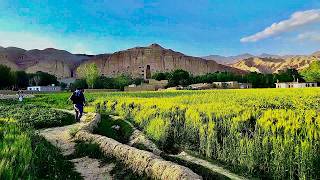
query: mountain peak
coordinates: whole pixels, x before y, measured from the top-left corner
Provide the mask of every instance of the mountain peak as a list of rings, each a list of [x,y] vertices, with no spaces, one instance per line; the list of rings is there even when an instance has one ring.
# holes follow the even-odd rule
[[[318,57],[320,57],[320,50],[315,52],[311,55]]]
[[[163,49],[163,47],[156,43],[151,44],[149,47],[152,48],[156,48]]]

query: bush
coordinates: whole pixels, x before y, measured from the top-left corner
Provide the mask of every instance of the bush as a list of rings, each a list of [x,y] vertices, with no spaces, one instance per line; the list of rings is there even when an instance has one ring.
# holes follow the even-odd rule
[[[159,81],[164,80],[168,80],[170,76],[170,73],[168,72],[162,73],[164,72],[157,72],[159,73],[154,73],[152,76],[152,78]]]

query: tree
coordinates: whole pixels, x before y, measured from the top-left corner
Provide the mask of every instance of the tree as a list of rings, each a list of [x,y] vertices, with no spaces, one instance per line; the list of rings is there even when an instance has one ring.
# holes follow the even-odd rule
[[[88,88],[88,87],[87,83],[85,79],[76,79],[74,83],[70,84],[70,90],[74,91],[76,88],[84,89]]]
[[[124,89],[124,87],[129,85],[133,83],[133,81],[131,77],[126,75],[120,75],[114,78],[114,85],[116,86],[113,86],[117,89],[125,90]]]
[[[30,85],[43,86],[47,86],[53,84],[57,85],[58,84],[60,83],[57,81],[57,77],[48,73],[39,71],[33,74],[29,74],[29,83]]]
[[[152,76],[152,78],[159,81],[164,80],[168,80],[168,77],[170,73],[166,72],[167,73],[159,72],[158,73],[154,73]]]
[[[168,81],[168,86],[172,86],[183,85],[181,86],[189,85],[191,82],[191,80],[189,72],[186,71],[181,69],[178,69],[173,71],[168,79],[169,83]]]
[[[301,74],[306,81],[309,82],[320,82],[320,61],[315,61],[311,63],[309,67],[302,70],[301,73]]]
[[[94,88],[99,89],[111,89],[115,88],[115,83],[113,78],[103,76],[99,76],[101,77],[97,78],[96,82],[95,80]]]
[[[11,68],[8,67],[4,65],[0,65],[0,87],[1,89],[5,88],[9,88],[10,86],[14,85],[14,84],[16,80],[14,72],[11,71]]]
[[[91,63],[89,64],[84,64],[78,67],[77,72],[78,76],[85,79],[89,87],[90,88],[94,88],[95,81],[98,79],[99,75],[98,69],[96,65],[97,64]]]
[[[16,86],[19,88],[26,88],[29,84],[29,79],[28,74],[24,71],[17,71],[15,72],[16,80]]]

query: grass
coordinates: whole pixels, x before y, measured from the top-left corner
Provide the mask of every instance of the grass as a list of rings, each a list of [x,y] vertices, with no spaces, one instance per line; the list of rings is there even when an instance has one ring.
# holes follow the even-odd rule
[[[29,166],[32,161],[32,157],[31,138],[29,137],[27,132],[23,132],[17,125],[16,123],[11,120],[4,119],[0,119],[0,179],[9,179],[27,178],[29,177],[28,172]]]
[[[108,114],[102,114],[101,117],[101,121],[98,125],[98,126],[94,131],[95,134],[97,134],[105,136],[116,140],[122,143],[126,143],[130,140],[129,139],[133,132],[133,129],[130,124],[120,119],[115,119],[111,118]],[[117,130],[113,127],[117,126],[121,127]]]
[[[319,174],[320,148],[319,137],[320,139],[319,88],[306,88],[302,89],[264,89],[230,90],[184,91],[174,92],[145,92],[129,93],[111,94],[107,97],[102,96],[94,102],[101,107],[108,105],[106,109],[122,116],[132,118],[133,123],[145,132],[149,138],[157,142],[161,149],[167,151],[173,147],[178,150],[189,150],[209,159],[222,162],[237,170],[263,178],[280,179],[319,179]]]
[[[45,140],[44,138],[37,135],[31,130],[26,130],[20,127],[18,123],[2,119],[0,122],[0,179],[9,179],[7,180],[15,179],[82,179],[74,170],[73,164],[65,159],[61,154],[59,149],[58,149]]]
[[[129,180],[148,180],[147,176],[142,175],[142,176],[135,173],[130,169],[126,167],[123,163],[112,157],[105,156],[102,152],[98,144],[92,143],[91,142],[77,141],[77,143],[75,147],[76,148],[74,154],[69,157],[70,158],[79,158],[87,156],[91,158],[100,159],[102,162],[102,164],[114,164],[113,168],[110,172],[114,179]]]
[[[60,126],[73,123],[74,119],[72,115],[47,108],[47,107],[31,105],[29,104],[19,103],[15,101],[0,101],[0,117],[5,118],[0,120],[0,179],[77,179],[81,179],[80,175],[74,171],[73,164],[66,159],[61,155],[60,150],[52,145],[43,138],[35,133],[35,129],[47,127]]]
[[[231,179],[223,175],[213,172],[209,169],[198,164],[183,160],[179,158],[177,158],[170,156],[166,155],[162,155],[161,157],[168,161],[174,162],[181,165],[189,168],[194,172],[201,176],[205,180],[222,180]]]
[[[33,127],[37,129],[44,128],[52,127],[61,126],[67,125],[75,123],[74,117],[72,114],[60,111],[43,106],[32,105],[30,104],[19,103],[16,101],[0,100],[0,118],[12,118],[17,120],[21,125]]]
[[[33,175],[32,179],[68,179],[73,180],[82,179],[79,173],[75,172],[74,165],[70,161],[61,154],[60,150],[47,141],[42,137],[35,134],[32,138],[32,145],[33,155],[32,166],[30,167],[30,171]]]

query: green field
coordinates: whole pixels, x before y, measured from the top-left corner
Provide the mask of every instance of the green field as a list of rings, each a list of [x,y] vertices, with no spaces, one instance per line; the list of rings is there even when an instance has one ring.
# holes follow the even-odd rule
[[[85,111],[97,111],[103,114],[117,114],[131,122],[157,144],[160,149],[167,153],[172,154],[185,151],[212,162],[221,164],[234,172],[250,177],[274,179],[320,179],[320,117],[319,113],[320,93],[320,88],[307,88],[303,89],[264,89],[230,90],[184,91],[146,92],[126,93],[122,92],[110,93],[86,93],[88,104]],[[64,125],[73,123],[72,118],[65,114],[56,111],[51,108],[72,109],[71,103],[67,101],[69,93],[39,95],[35,98],[26,100],[23,104],[1,101],[0,108],[0,118],[15,119],[11,123],[15,124],[18,129],[10,131],[14,139],[9,143],[14,143],[17,148],[23,144],[26,148],[25,152],[14,151],[8,152],[5,145],[0,143],[0,153],[11,153],[22,154],[24,158],[19,158],[14,162],[19,162],[20,166],[7,166],[2,164],[8,163],[8,159],[1,160],[0,169],[10,175],[4,177],[11,177],[12,172],[18,172],[26,177],[30,176],[27,170],[31,168],[36,169],[33,158],[35,151],[32,147],[32,129]],[[2,122],[0,132],[1,140],[8,137],[3,135],[3,128],[12,129],[12,125],[6,126]],[[18,130],[24,133],[16,135]],[[10,167],[9,171],[6,167]]]

